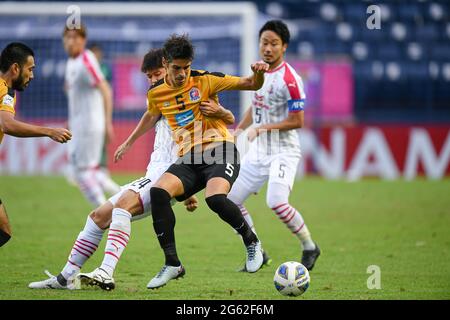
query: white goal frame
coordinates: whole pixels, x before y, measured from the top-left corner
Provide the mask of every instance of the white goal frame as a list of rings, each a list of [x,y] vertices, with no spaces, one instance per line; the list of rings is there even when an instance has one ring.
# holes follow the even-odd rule
[[[149,3],[133,2],[104,2],[92,3],[82,2],[78,3],[66,2],[8,2],[0,2],[0,17],[3,15],[48,15],[69,16],[67,9],[71,6],[75,5],[81,7],[81,16],[85,15],[92,16],[100,15],[113,16],[179,16],[183,15],[202,16],[217,16],[232,15],[240,17],[242,25],[242,31],[240,37],[240,44],[241,48],[240,63],[241,68],[240,75],[245,76],[250,73],[250,64],[254,62],[256,58],[257,42],[256,33],[258,12],[255,4],[250,2],[217,2],[213,3],[203,2],[153,2]],[[241,116],[251,103],[251,93],[242,91],[240,93],[240,110]]]

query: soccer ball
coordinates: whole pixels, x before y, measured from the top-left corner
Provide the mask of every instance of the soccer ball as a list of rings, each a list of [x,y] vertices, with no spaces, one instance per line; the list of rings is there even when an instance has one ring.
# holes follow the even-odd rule
[[[298,296],[304,293],[308,289],[310,282],[310,278],[308,270],[305,266],[298,262],[293,261],[289,261],[282,264],[278,267],[275,273],[274,277],[274,281],[275,287],[282,295],[293,296]]]

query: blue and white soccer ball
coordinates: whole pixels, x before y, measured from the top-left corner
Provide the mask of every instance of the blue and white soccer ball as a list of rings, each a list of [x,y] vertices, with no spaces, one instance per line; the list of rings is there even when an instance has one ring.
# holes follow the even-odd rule
[[[278,267],[275,273],[274,278],[274,283],[276,288],[282,295],[293,296],[298,296],[304,293],[308,288],[310,284],[310,278],[308,270],[305,266],[298,262],[293,261],[289,261],[282,264]]]

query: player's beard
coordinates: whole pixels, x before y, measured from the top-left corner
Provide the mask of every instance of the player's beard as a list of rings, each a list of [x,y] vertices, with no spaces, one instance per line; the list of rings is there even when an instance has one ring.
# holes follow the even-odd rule
[[[12,89],[19,91],[23,91],[27,85],[28,85],[29,81],[25,83],[24,80],[23,74],[22,73],[22,69],[19,76],[16,80],[13,80],[12,83]]]

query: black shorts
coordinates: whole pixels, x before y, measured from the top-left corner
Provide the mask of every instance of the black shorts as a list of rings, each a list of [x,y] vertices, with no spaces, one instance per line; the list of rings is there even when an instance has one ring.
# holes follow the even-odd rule
[[[213,178],[218,177],[224,178],[229,182],[231,187],[237,178],[240,168],[240,158],[239,153],[234,143],[229,142],[225,142],[215,147],[199,152],[192,150],[180,158],[165,171],[177,176],[182,181],[184,189],[184,194],[175,198],[179,201],[182,201],[197,193],[205,188],[208,181]]]

